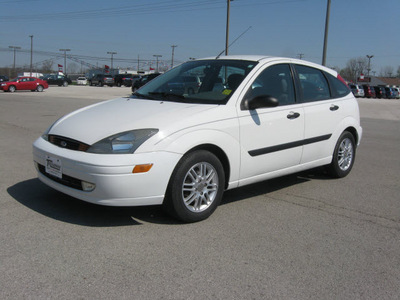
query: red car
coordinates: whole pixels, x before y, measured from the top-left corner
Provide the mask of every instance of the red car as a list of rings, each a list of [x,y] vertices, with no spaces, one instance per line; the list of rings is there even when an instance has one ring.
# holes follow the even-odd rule
[[[42,92],[43,90],[48,88],[48,84],[46,81],[33,77],[19,77],[7,82],[2,82],[0,85],[0,90],[2,90],[5,92],[14,92],[17,90],[28,90]]]

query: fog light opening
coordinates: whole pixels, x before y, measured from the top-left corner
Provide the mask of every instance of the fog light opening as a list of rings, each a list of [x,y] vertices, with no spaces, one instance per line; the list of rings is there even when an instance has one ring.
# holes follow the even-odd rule
[[[96,186],[94,183],[86,182],[87,181],[83,181],[81,182],[83,191],[90,192],[94,190]]]

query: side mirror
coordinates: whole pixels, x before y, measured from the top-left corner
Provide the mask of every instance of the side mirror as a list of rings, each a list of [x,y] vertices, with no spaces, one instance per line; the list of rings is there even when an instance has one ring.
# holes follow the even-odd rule
[[[262,108],[275,107],[279,105],[279,103],[277,99],[271,96],[267,95],[261,95],[254,98],[244,100],[241,105],[241,110],[254,110],[260,108]]]

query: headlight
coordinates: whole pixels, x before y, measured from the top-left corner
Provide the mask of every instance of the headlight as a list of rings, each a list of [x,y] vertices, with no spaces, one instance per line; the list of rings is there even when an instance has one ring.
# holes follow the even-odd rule
[[[128,131],[113,135],[97,142],[90,147],[87,152],[91,153],[108,154],[125,154],[134,153],[135,150],[148,139],[157,133],[159,129],[142,129],[136,130]]]

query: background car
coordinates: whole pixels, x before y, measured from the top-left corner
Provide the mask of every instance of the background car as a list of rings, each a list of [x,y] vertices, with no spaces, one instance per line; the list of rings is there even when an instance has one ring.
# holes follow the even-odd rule
[[[192,94],[197,93],[198,90],[201,84],[200,78],[198,76],[190,75],[184,75],[177,78],[176,82],[174,82],[168,83],[168,86],[171,92],[175,93],[186,94]]]
[[[395,98],[397,99],[400,99],[400,88],[394,87],[392,88],[395,94]]]
[[[78,77],[77,80],[77,85],[87,85],[88,81],[86,77]]]
[[[71,79],[64,75],[59,75],[51,74],[53,75],[48,75],[43,78],[49,85],[55,85],[67,87],[68,85],[72,83]]]
[[[111,87],[114,85],[114,79],[112,75],[102,74],[97,74],[90,78],[89,81],[89,86],[96,85],[100,86],[107,85]]]
[[[353,84],[349,84],[349,86],[352,92],[355,97],[364,97],[365,94],[364,91],[363,87],[359,85]]]
[[[384,87],[384,88],[386,92],[386,98],[389,99],[395,99],[396,95],[395,97],[395,93],[391,87]]]
[[[48,83],[45,81],[41,79],[33,77],[18,77],[10,81],[0,83],[0,89],[4,91],[5,92],[14,92],[17,90],[28,90],[42,92],[43,90],[48,88]]]
[[[153,79],[159,76],[161,74],[159,73],[151,73],[153,74],[149,74],[141,76],[142,77],[134,82],[133,81],[132,87],[131,89],[133,93],[137,91],[138,89],[146,84]]]
[[[9,81],[9,77],[5,75],[0,75],[0,82]]]
[[[381,99],[386,98],[386,92],[384,87],[379,86],[375,86],[373,87],[375,91],[375,93],[377,98]]]
[[[368,85],[363,85],[364,93],[365,97],[370,98],[376,98],[376,94],[374,88]]]
[[[141,76],[140,75],[132,74],[118,74],[114,76],[115,85],[119,87],[122,86],[130,87],[135,81],[139,80]]]

